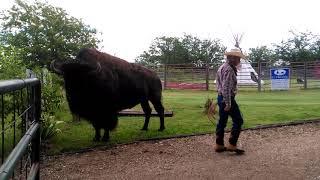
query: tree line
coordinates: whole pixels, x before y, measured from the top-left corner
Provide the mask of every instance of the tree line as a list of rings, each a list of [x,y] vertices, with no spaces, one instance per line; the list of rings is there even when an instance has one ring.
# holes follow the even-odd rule
[[[294,62],[315,61],[320,60],[320,36],[309,31],[305,32],[301,32],[289,31],[290,35],[287,40],[283,40],[279,43],[273,43],[270,47],[266,46],[262,46],[254,48],[249,48],[248,59],[252,62],[256,62],[260,61],[264,62],[275,63],[279,65],[290,64],[290,62]]]
[[[189,35],[185,35],[182,37],[168,37],[164,36],[155,38],[147,51],[145,51],[135,59],[136,62],[147,66],[155,66],[161,64],[189,64],[191,63],[197,66],[202,66],[208,63],[213,64],[218,62],[223,59],[226,48],[219,39],[201,39],[195,36]]]
[[[222,44],[221,39],[203,39],[190,35],[185,35],[182,37],[168,37],[164,36],[155,38],[151,44],[148,50],[145,51],[135,59],[135,62],[148,66],[155,66],[161,64],[193,64],[197,66],[202,66],[208,63],[212,65],[220,65],[224,58],[223,54],[226,50],[226,46]],[[289,31],[290,36],[287,40],[283,40],[279,43],[274,43],[269,46],[260,46],[253,48],[249,48],[247,55],[248,61],[252,63],[265,62],[276,65],[281,65],[290,64],[290,62],[305,61],[313,61],[320,60],[320,36],[311,32],[299,32]]]

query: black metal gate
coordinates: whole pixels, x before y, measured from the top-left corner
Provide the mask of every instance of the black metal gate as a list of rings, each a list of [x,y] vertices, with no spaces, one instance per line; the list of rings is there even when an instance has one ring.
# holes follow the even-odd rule
[[[16,80],[0,81],[0,116],[1,122],[0,126],[1,146],[0,152],[1,157],[0,180],[5,179],[39,179],[40,161],[40,127],[41,105],[41,85],[39,80],[35,78],[30,79]]]

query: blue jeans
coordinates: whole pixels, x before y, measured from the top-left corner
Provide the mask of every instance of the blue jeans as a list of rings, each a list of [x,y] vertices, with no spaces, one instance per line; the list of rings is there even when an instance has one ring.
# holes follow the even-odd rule
[[[241,127],[243,123],[243,119],[238,105],[233,96],[231,99],[231,108],[228,112],[223,109],[227,106],[226,105],[223,101],[223,96],[219,94],[218,98],[219,114],[219,120],[216,129],[216,144],[223,145],[224,145],[224,131],[227,124],[228,118],[228,116],[231,116],[233,124],[232,125],[231,136],[230,134],[229,143],[232,145],[236,145],[241,131]]]

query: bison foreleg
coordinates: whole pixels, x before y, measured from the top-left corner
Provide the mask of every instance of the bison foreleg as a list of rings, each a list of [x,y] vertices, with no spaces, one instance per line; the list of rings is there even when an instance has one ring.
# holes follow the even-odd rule
[[[148,126],[152,110],[148,102],[149,101],[145,101],[141,103],[141,106],[145,114],[145,121],[142,129],[140,130],[148,130]]]
[[[94,141],[98,142],[98,140],[99,142],[101,137],[100,132],[100,128],[99,128],[96,126],[94,126],[95,130],[95,136],[93,140]]]
[[[110,137],[109,136],[109,130],[108,129],[104,129],[104,136],[102,137],[102,141],[107,142],[108,142]]]
[[[160,117],[160,126],[159,131],[163,131],[165,129],[164,122],[164,115],[159,115]]]

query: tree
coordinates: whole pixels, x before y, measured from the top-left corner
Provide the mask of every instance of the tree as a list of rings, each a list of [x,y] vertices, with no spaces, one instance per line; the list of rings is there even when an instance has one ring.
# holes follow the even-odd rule
[[[214,64],[219,64],[223,58],[226,47],[222,45],[220,39],[206,39],[202,40],[197,37],[190,35],[185,35],[182,37],[168,37],[164,36],[155,38],[148,50],[143,52],[141,55],[136,58],[136,62],[145,65],[149,66],[153,66],[161,64],[182,64],[191,63],[197,66],[203,66],[207,63]]]
[[[283,41],[282,40],[280,44],[274,44],[276,58],[283,61],[284,62],[307,61],[315,60],[317,55],[316,55],[317,48],[318,50],[316,43],[317,36],[310,32],[299,32],[297,33],[293,31],[290,31],[290,32],[292,36],[287,39],[289,40]]]
[[[148,51],[144,51],[141,55],[136,58],[136,62],[145,65],[149,66],[153,66],[161,64],[172,64],[183,63],[188,62],[188,54],[187,50],[184,46],[184,45],[180,40],[179,38],[175,37],[171,37],[161,36],[163,37],[159,37],[155,38],[150,47]]]
[[[280,43],[281,44],[274,44],[274,51],[276,60],[279,65],[281,65],[288,64],[291,60],[292,59],[291,55],[291,51],[290,44],[287,42],[282,40]]]
[[[266,62],[273,63],[274,61],[274,55],[273,51],[266,46],[262,46],[254,48],[249,48],[249,54],[248,52],[250,62],[252,63],[256,63],[260,61],[261,62]]]
[[[22,58],[26,64],[33,67],[38,66],[42,67],[49,64],[51,60],[58,59],[64,60],[74,56],[81,47],[97,47],[100,41],[97,36],[98,35],[97,30],[83,23],[82,20],[74,18],[66,13],[66,11],[61,8],[37,1],[33,4],[29,4],[21,0],[16,0],[14,5],[8,10],[2,11],[0,18],[2,22],[0,30],[0,46],[12,46],[23,50]]]
[[[24,78],[26,73],[26,69],[25,65],[21,59],[21,54],[23,53],[21,49],[18,49],[11,46],[5,47],[0,46],[0,80],[16,78]]]
[[[314,41],[311,46],[310,49],[313,55],[313,59],[316,60],[320,60],[320,36],[318,35],[314,35]]]
[[[220,40],[218,39],[210,40],[210,39],[208,40],[203,40],[201,44],[200,45],[200,53],[199,51],[200,57],[197,59],[199,59],[201,63],[208,63],[213,65],[216,66],[221,63],[221,62],[224,58],[224,55],[226,48],[224,45],[222,45]]]

